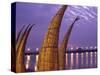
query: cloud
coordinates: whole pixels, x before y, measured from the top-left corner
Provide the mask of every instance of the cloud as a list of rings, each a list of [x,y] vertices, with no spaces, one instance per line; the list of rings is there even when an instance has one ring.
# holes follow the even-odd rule
[[[77,15],[74,11],[70,10],[69,12],[73,15]]]
[[[82,6],[84,9],[89,10],[90,10],[90,8],[86,6]]]

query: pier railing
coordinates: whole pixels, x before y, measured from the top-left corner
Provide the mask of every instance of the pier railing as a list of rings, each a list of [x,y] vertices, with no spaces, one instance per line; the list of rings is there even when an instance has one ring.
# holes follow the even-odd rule
[[[66,51],[66,69],[74,69],[87,68],[96,68],[97,66],[97,49],[84,49],[78,48],[80,49],[75,49]],[[26,58],[26,60],[27,62],[27,59],[29,60],[29,56],[31,57],[32,55],[35,59],[34,58],[34,62],[37,62],[38,61],[38,57],[39,51],[37,51],[31,52],[29,51],[25,53],[25,56],[27,57],[28,56],[28,58],[27,58]],[[35,70],[36,72],[36,63],[34,63]],[[27,65],[31,65],[29,63]],[[28,66],[26,67],[29,68]]]

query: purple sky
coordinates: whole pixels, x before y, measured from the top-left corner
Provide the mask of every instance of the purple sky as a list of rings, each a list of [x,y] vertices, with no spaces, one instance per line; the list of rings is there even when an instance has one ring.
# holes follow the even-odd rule
[[[96,7],[80,6],[69,6],[65,13],[63,18],[62,23],[60,30],[59,45],[60,43],[63,38],[63,36],[64,36],[67,29],[72,22],[73,18],[73,17],[78,16],[80,17],[80,20],[76,22],[73,28],[70,38],[68,46],[69,48],[72,47],[82,47],[82,46],[84,47],[97,46],[97,9]],[[48,27],[48,25],[50,22],[53,16],[54,16],[61,6],[62,5],[45,4],[29,3],[19,3],[19,1],[16,5],[16,33],[20,30],[23,25],[34,24],[36,24],[32,29],[28,38],[26,48],[31,48],[35,50],[38,46],[39,49],[42,45],[43,39]]]

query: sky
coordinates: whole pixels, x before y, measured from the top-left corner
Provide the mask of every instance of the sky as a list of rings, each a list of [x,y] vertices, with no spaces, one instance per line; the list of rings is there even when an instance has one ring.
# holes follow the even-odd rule
[[[68,28],[73,21],[73,19],[77,16],[81,17],[80,18],[80,20],[79,20],[75,23],[73,28],[72,31],[68,44],[68,48],[75,47],[73,48],[80,47],[84,47],[97,46],[97,7],[84,6],[80,6],[68,5],[68,8],[66,10],[62,20],[59,36],[59,46]],[[36,50],[36,48],[41,48],[46,31],[47,33],[48,26],[52,18],[56,13],[62,5],[54,4],[47,4],[31,3],[27,3],[17,2],[16,7],[16,35],[17,35],[23,25],[36,24],[32,29],[29,35],[26,46],[26,49],[29,48],[33,49],[31,50]]]

